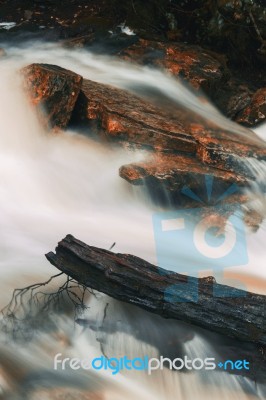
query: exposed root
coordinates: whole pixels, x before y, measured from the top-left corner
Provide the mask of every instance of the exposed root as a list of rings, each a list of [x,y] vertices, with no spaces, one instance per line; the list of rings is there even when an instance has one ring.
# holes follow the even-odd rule
[[[75,315],[79,315],[87,308],[86,303],[86,294],[94,294],[92,290],[80,284],[68,276],[65,282],[56,290],[49,290],[48,285],[55,279],[65,274],[63,272],[53,276],[46,281],[41,283],[37,283],[20,289],[15,289],[10,302],[1,312],[2,316],[1,327],[2,332],[10,336],[15,340],[27,340],[32,337],[37,330],[45,324],[47,328],[51,322],[48,318],[53,314],[65,310],[69,304]]]

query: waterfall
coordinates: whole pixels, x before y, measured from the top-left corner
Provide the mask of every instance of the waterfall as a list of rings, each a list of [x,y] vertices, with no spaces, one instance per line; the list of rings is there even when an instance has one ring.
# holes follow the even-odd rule
[[[145,159],[145,151],[134,152],[117,148],[108,148],[105,144],[96,142],[82,132],[68,130],[56,135],[49,135],[41,127],[22,90],[19,69],[33,62],[44,62],[58,65],[76,72],[89,79],[130,90],[140,95],[147,90],[154,89],[171,100],[241,135],[246,135],[246,130],[228,121],[207,101],[202,101],[174,78],[158,70],[131,64],[114,58],[98,55],[82,50],[68,50],[53,44],[28,43],[23,46],[9,46],[6,57],[0,60],[0,113],[1,119],[0,144],[0,307],[8,303],[13,289],[44,280],[54,274],[54,270],[45,259],[44,254],[53,249],[58,241],[69,232],[88,244],[108,249],[116,241],[115,252],[134,254],[153,263],[157,263],[152,222],[152,214],[159,210],[138,190],[117,176],[120,165]],[[201,333],[176,321],[167,321],[108,298],[99,294],[88,299],[88,308],[82,318],[92,321],[88,326],[79,326],[67,312],[54,318],[56,330],[42,332],[30,344],[9,344],[7,349],[4,334],[0,343],[0,390],[12,393],[16,399],[24,398],[21,390],[28,383],[35,383],[36,371],[46,371],[48,381],[60,382],[61,387],[68,385],[101,394],[107,400],[155,399],[162,400],[180,399],[189,400],[193,398],[223,400],[263,398],[266,388],[245,378],[220,372],[180,373],[165,368],[149,376],[144,372],[139,371],[120,373],[113,377],[109,372],[60,373],[53,370],[53,358],[56,353],[75,356],[99,357],[103,350],[110,358],[122,355],[156,357],[165,345],[167,337],[176,337],[177,356],[184,351],[190,356],[215,357],[215,349]],[[227,278],[241,278],[249,290],[266,294],[265,289],[266,272],[265,267],[264,223],[257,232],[248,234],[249,265],[230,269]],[[259,207],[266,210],[263,195],[254,187],[253,196]],[[105,305],[109,303],[107,318],[103,327],[102,322]],[[257,168],[260,179],[265,179],[265,168]],[[259,135],[266,138],[266,126],[259,129]]]

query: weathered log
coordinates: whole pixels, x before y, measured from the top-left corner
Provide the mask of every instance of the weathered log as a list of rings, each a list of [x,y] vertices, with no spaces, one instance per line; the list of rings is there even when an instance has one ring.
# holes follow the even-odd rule
[[[47,259],[58,269],[84,285],[107,294],[114,298],[137,306],[166,318],[177,319],[231,337],[265,346],[266,342],[266,296],[259,295],[216,283],[212,277],[199,279],[195,278],[189,278],[183,275],[168,271],[151,264],[140,258],[125,254],[116,254],[106,250],[89,246],[70,235],[57,244],[56,253],[51,252],[46,255]],[[213,292],[219,293],[219,297],[214,297]],[[198,294],[195,299],[196,289]]]

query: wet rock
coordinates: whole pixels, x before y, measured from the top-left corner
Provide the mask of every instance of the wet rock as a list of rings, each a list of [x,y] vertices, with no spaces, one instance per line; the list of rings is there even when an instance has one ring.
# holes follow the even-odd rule
[[[67,70],[54,65],[42,64],[33,64],[22,69],[25,84],[25,88],[29,95],[32,104],[37,107],[38,114],[43,125],[47,128],[51,128],[55,130],[65,128],[69,121],[77,99],[79,94],[83,78],[79,75]]]
[[[241,185],[246,184],[247,180],[245,177],[231,172],[222,171],[205,165],[192,156],[187,155],[154,153],[149,160],[137,163],[130,164],[126,166],[121,167],[120,172],[121,176],[133,184],[138,185],[142,184],[150,179],[154,179],[162,181],[164,180],[165,184],[169,186],[171,190],[181,189],[189,180],[192,177],[194,181],[188,184],[192,188],[197,186],[197,177],[209,175],[214,176],[220,184],[224,182],[226,184],[235,182]]]
[[[235,120],[237,115],[241,111],[250,103],[252,96],[254,92],[254,88],[249,85],[241,79],[238,79],[234,77],[231,77],[224,86],[220,87],[216,92],[212,99],[219,110],[227,117],[231,119]]]
[[[266,160],[266,151],[264,142],[248,129],[242,128],[244,134],[240,135],[234,131],[234,125],[229,132],[221,127],[188,110],[184,110],[175,106],[174,110],[170,107],[156,105],[127,91],[115,88],[111,86],[87,80],[82,81],[82,77],[74,73],[55,66],[40,64],[33,64],[23,70],[27,88],[30,92],[30,96],[33,104],[38,106],[38,111],[45,126],[55,129],[67,127],[69,120],[72,125],[84,128],[89,134],[94,135],[99,139],[136,148],[142,148],[153,151],[169,153],[187,153],[194,156],[203,164],[219,169],[236,173],[254,179],[254,174],[245,158],[251,158],[259,160]]]
[[[245,177],[233,172],[219,170],[205,165],[195,158],[189,155],[165,154],[158,153],[152,155],[145,161],[122,166],[119,171],[120,176],[131,184],[144,186],[152,198],[158,203],[184,207],[187,206],[198,206],[199,203],[207,205],[216,204],[217,200],[221,197],[232,184],[236,185],[235,190],[225,199],[228,201],[242,202],[247,201],[247,197],[242,192],[242,188],[246,185],[248,185],[248,181]],[[211,198],[207,197],[206,180],[211,179]],[[191,196],[191,191],[195,194]]]
[[[120,53],[120,56],[126,60],[157,67],[165,69],[176,77],[187,82],[196,90],[203,90],[210,98],[224,115],[246,126],[253,126],[264,118],[264,111],[263,88],[256,93],[258,82],[264,83],[263,77],[256,73],[256,79],[251,77],[252,71],[229,70],[227,66],[228,61],[225,55],[216,53],[212,51],[182,43],[166,42],[157,42],[140,39],[140,40]]]
[[[256,160],[261,161],[266,161],[266,149],[264,141],[259,138],[252,132],[247,130],[245,134],[240,135],[233,132],[224,131],[216,128],[208,129],[210,127],[197,124],[191,124],[191,130],[197,142],[197,156],[203,163],[211,166],[217,168],[242,174],[251,179],[255,179],[255,174],[252,165]],[[249,157],[252,161],[248,162]]]
[[[247,126],[254,126],[261,122],[263,122],[266,118],[266,88],[261,88],[254,94],[249,103],[242,111],[240,111],[236,118],[237,122]]]
[[[238,113],[244,109],[250,102],[252,96],[249,90],[245,86],[241,86],[238,91],[230,97],[227,107],[227,111],[226,115],[231,118],[235,120]]]
[[[215,53],[211,53],[198,46],[193,46],[181,43],[167,43],[144,40],[140,40],[139,42],[129,47],[120,54],[124,59],[158,67],[165,69],[175,76],[188,82],[197,90],[201,89],[211,95],[221,84],[227,80],[228,75],[228,71],[225,65],[216,58],[214,58]]]
[[[88,2],[77,0],[71,0],[66,8],[65,2],[57,0],[46,1],[14,0],[1,0],[1,20],[6,21],[13,21],[17,23],[17,38],[26,31],[35,32],[43,25],[60,31],[60,37],[67,39],[87,35],[91,29],[98,35],[113,29],[124,21],[130,24],[130,28],[138,35],[149,40],[179,40],[183,42],[198,45],[226,55],[231,64],[236,64],[242,68],[248,65],[256,67],[258,61],[262,66],[266,61],[266,47],[265,43],[266,37],[266,9],[264,0],[226,1],[185,0],[180,2],[164,0],[148,1],[144,2],[140,0],[126,0],[122,2],[118,0],[97,0]],[[25,21],[25,11],[34,11],[33,17]],[[10,31],[8,36],[0,30],[0,35],[4,35],[10,41]]]
[[[82,124],[91,129],[94,127],[98,136],[103,139],[121,143],[128,143],[135,146],[150,149],[166,151],[181,151],[191,153],[195,153],[196,149],[196,142],[192,135],[188,133],[180,122],[172,116],[168,115],[159,108],[126,91],[115,88],[111,86],[102,84],[87,80],[84,80],[82,86],[73,115],[72,122],[79,125]]]

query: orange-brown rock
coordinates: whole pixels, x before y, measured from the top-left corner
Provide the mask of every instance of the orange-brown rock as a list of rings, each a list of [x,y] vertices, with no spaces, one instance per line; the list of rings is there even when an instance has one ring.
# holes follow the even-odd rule
[[[168,203],[176,205],[178,204],[184,206],[203,201],[202,204],[215,204],[231,185],[236,184],[235,189],[228,198],[227,200],[240,202],[248,200],[246,196],[242,194],[241,189],[248,184],[248,180],[244,176],[228,171],[224,171],[204,165],[200,161],[193,157],[188,155],[183,155],[163,154],[157,153],[151,155],[147,160],[122,166],[119,172],[121,177],[134,185],[144,185],[147,189],[153,199],[160,203]],[[207,199],[206,177],[213,178],[211,193],[211,197]],[[188,193],[186,188],[193,192],[201,200],[189,196],[192,192]]]
[[[54,65],[42,64],[33,64],[24,68],[22,71],[24,78],[25,87],[29,95],[31,101],[33,105],[37,106],[38,114],[43,125],[47,128],[59,129],[66,128],[69,121],[77,99],[79,94],[83,78],[79,75],[73,72]]]
[[[204,163],[213,167],[229,171],[240,173],[245,175],[251,179],[255,178],[254,172],[250,163],[246,161],[249,158],[261,161],[266,161],[266,149],[265,142],[252,132],[247,130],[245,134],[241,135],[214,127],[210,129],[210,126],[205,127],[199,124],[191,124],[191,132],[197,142],[197,158]]]
[[[97,132],[102,138],[116,142],[124,142],[149,149],[153,149],[161,151],[179,151],[191,153],[195,153],[196,149],[196,142],[194,138],[174,116],[169,115],[158,107],[126,91],[88,80],[84,80],[82,85],[81,92],[74,111],[73,121],[79,124],[83,122],[91,127],[96,126]]]
[[[34,64],[23,69],[23,71],[32,102],[36,105],[45,125],[55,129],[66,127],[71,116],[71,121],[79,126],[83,124],[91,133],[94,129],[97,136],[108,141],[150,150],[168,153],[186,153],[193,154],[203,163],[219,169],[239,173],[253,179],[254,176],[245,162],[248,156],[259,160],[266,160],[266,151],[264,142],[252,132],[247,129],[244,136],[239,135],[233,131],[227,131],[204,119],[199,115],[188,110],[182,110],[177,107],[166,109],[152,103],[124,90],[107,85],[87,80],[82,81],[82,77],[72,72],[55,66],[39,64]]]
[[[189,82],[196,90],[201,89],[210,94],[227,79],[227,70],[223,63],[218,60],[218,58],[214,58],[214,54],[202,49],[198,46],[193,46],[182,43],[171,43],[156,42],[144,40],[140,41],[120,53],[124,59],[154,66],[160,67],[165,69],[175,76]]]
[[[237,122],[247,126],[253,126],[265,120],[266,118],[266,88],[262,88],[257,91],[256,91],[251,100],[249,105],[245,107],[242,111],[240,111],[236,118]]]
[[[264,142],[256,136],[254,132],[246,130],[244,136],[223,129],[204,119],[198,115],[178,108],[168,111],[150,103],[129,92],[106,85],[84,79],[74,112],[74,119],[76,123],[89,123],[90,128],[94,125],[97,134],[106,139],[121,143],[127,143],[148,149],[163,152],[184,152],[197,155],[198,159],[205,164],[228,171],[236,171],[253,179],[254,175],[246,163],[246,158],[250,157],[260,160],[266,160],[266,150]]]

